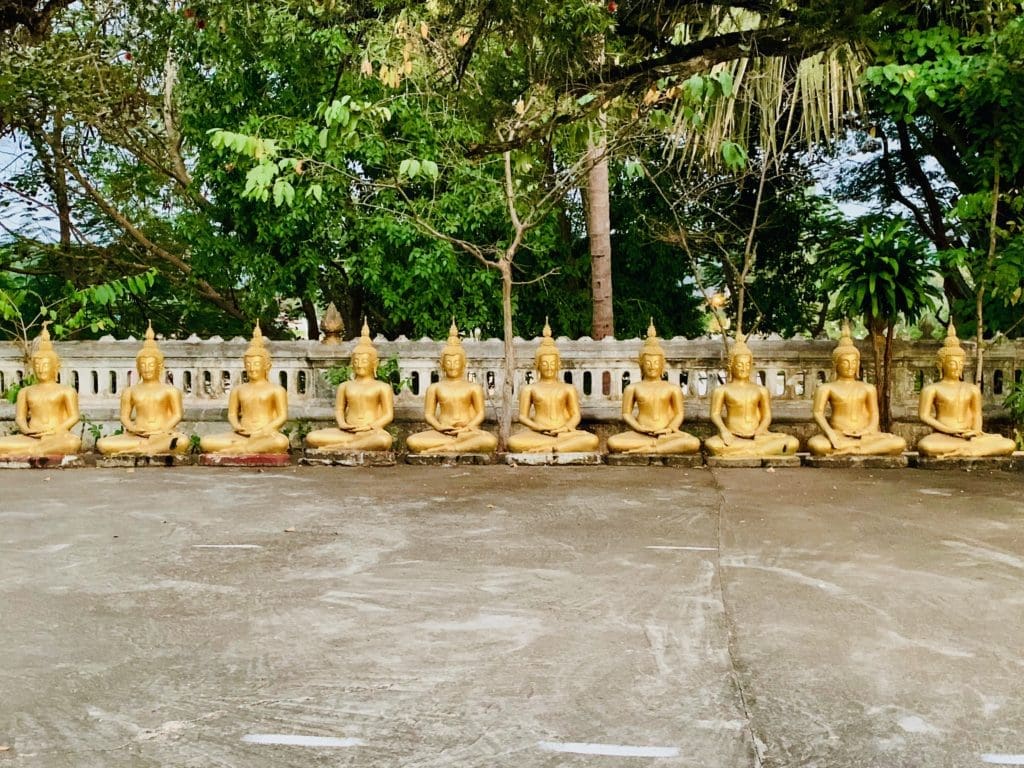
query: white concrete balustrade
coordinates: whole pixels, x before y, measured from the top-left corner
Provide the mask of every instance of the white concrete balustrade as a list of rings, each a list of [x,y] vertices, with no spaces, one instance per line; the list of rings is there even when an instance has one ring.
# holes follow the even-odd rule
[[[222,420],[229,389],[244,379],[243,356],[248,340],[191,339],[161,341],[167,380],[183,389],[187,420],[197,423]],[[808,422],[815,387],[830,378],[833,340],[753,338],[747,341],[755,356],[755,376],[771,391],[776,422]],[[636,359],[642,340],[560,339],[556,341],[562,357],[562,376],[577,387],[585,420],[606,421],[618,418],[623,389],[640,375]],[[142,343],[136,339],[54,343],[62,362],[60,380],[78,389],[82,413],[94,422],[116,422],[119,394],[136,380],[135,357]],[[334,347],[307,341],[267,342],[273,358],[272,377],[287,388],[292,419],[330,420],[334,393],[322,374],[330,367],[347,364],[355,341],[351,340]],[[688,421],[707,420],[710,394],[725,378],[726,356],[721,337],[662,339],[669,379],[684,388]],[[375,338],[381,361],[396,357],[401,378],[410,384],[396,398],[397,420],[420,421],[425,388],[439,375],[439,355],[444,341]],[[936,378],[935,354],[941,342],[896,342],[893,409],[896,419],[914,420],[920,387]],[[983,390],[987,414],[996,415],[1008,385],[1021,379],[1024,362],[1024,341],[1001,341],[986,351]],[[468,360],[467,375],[485,385],[490,418],[496,418],[503,381],[503,345],[500,339],[463,341]],[[0,392],[23,379],[27,369],[19,347],[4,341],[0,345]],[[516,388],[533,379],[533,356],[540,340],[516,339]],[[870,378],[872,356],[867,341],[860,341],[864,373]],[[0,402],[0,423],[13,418],[13,406]],[[972,376],[973,344],[964,343],[968,356],[968,377]]]

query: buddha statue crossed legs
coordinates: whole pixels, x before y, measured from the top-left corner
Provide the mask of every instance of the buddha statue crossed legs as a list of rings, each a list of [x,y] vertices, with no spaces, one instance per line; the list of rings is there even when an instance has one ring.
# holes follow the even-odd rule
[[[641,370],[642,381],[628,385],[623,393],[622,418],[632,430],[610,436],[606,444],[610,453],[685,454],[698,452],[700,448],[700,439],[679,429],[684,417],[683,391],[677,386],[661,379],[665,368],[665,357],[652,320],[638,360]]]
[[[77,393],[73,387],[56,382],[60,361],[52,345],[45,322],[30,360],[37,383],[23,387],[18,391],[15,407],[15,422],[20,434],[0,438],[0,457],[31,457],[75,454],[81,449],[81,438],[69,431],[80,419]]]
[[[271,365],[271,357],[265,345],[261,331],[257,323],[251,342],[244,355],[244,363],[248,381],[232,389],[229,396],[228,419],[234,432],[202,436],[200,444],[202,452],[231,455],[252,454],[274,454],[287,453],[289,448],[289,438],[279,431],[287,419],[287,392],[283,387],[267,380]]]
[[[120,419],[124,430],[123,434],[104,437],[97,441],[97,449],[104,455],[132,454],[141,455],[155,455],[186,452],[189,447],[188,436],[174,430],[183,417],[182,394],[179,389],[162,381],[164,356],[156,344],[151,324],[146,331],[144,344],[135,361],[141,381],[123,390],[120,401]]]
[[[794,436],[768,431],[771,421],[770,398],[767,388],[752,382],[753,357],[742,335],[738,335],[730,351],[729,362],[730,382],[713,390],[709,417],[720,433],[705,440],[705,446],[712,455],[730,458],[753,458],[780,455],[791,455],[797,453],[799,442]]]
[[[576,429],[581,420],[577,391],[573,385],[558,380],[560,357],[551,335],[551,327],[545,322],[542,341],[535,355],[535,364],[540,375],[540,381],[523,387],[520,394],[518,421],[526,428],[510,436],[508,443],[509,450],[514,453],[537,452],[582,452],[597,451],[600,439],[592,433]]]
[[[345,451],[386,451],[391,449],[393,436],[384,428],[394,420],[394,394],[390,384],[375,379],[379,356],[370,339],[368,324],[364,321],[360,339],[352,352],[351,365],[356,378],[339,384],[336,395],[335,415],[338,426],[311,431],[306,437],[306,444],[309,448]]]
[[[899,436],[880,431],[877,392],[875,387],[856,378],[860,365],[860,353],[852,341],[849,324],[844,322],[842,336],[832,355],[836,375],[833,381],[819,386],[815,392],[812,415],[824,434],[813,435],[808,441],[808,450],[815,455],[900,455],[906,448],[906,441]],[[831,419],[825,417],[826,408],[831,408]]]
[[[966,355],[961,346],[954,327],[950,321],[946,339],[938,354],[938,364],[942,379],[924,387],[919,399],[919,418],[935,431],[918,441],[917,449],[922,455],[932,457],[979,457],[1009,455],[1015,448],[1015,441],[997,434],[983,433],[982,392],[977,384],[961,381]]]
[[[479,428],[485,417],[483,388],[479,384],[465,380],[466,355],[461,343],[457,326],[453,320],[449,333],[448,342],[441,353],[441,366],[444,378],[430,385],[425,394],[424,418],[433,429],[411,435],[407,438],[407,448],[414,453],[491,453],[497,448],[497,437]]]

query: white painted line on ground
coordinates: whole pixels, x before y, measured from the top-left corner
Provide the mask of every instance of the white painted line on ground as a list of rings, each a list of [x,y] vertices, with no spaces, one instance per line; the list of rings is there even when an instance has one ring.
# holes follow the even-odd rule
[[[989,764],[1019,766],[1024,766],[1024,754],[983,754],[981,757],[982,761]]]
[[[676,550],[699,551],[717,551],[717,547],[687,546],[669,546],[647,546],[646,549],[657,550]]]
[[[262,545],[248,544],[201,544],[199,545],[193,545],[193,548],[212,549],[261,549]]]
[[[542,750],[552,752],[623,757],[648,757],[655,758],[679,756],[679,749],[675,747],[651,747],[588,743],[554,742],[540,741],[537,746]]]
[[[329,747],[333,748],[363,746],[363,740],[356,738],[320,737],[314,736],[281,734],[249,734],[242,738],[242,742],[264,745],[279,745],[313,747]]]

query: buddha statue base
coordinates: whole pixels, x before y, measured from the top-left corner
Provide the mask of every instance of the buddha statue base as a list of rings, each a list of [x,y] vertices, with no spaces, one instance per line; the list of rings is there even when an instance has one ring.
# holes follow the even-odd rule
[[[15,456],[15,455],[0,456],[0,469],[48,469],[81,468],[87,466],[84,460],[79,454],[46,454],[38,455]]]
[[[712,468],[722,468],[726,469],[739,468],[789,468],[801,466],[801,456],[796,454],[790,455],[780,455],[757,457],[737,457],[707,456],[707,467]]]
[[[405,462],[410,465],[433,466],[443,466],[447,467],[469,465],[490,465],[496,463],[496,455],[492,453],[450,453],[433,452],[429,453],[410,453],[406,455]]]
[[[150,455],[132,454],[125,454],[105,456],[97,456],[96,463],[97,468],[137,468],[191,466],[196,464],[195,455],[174,453],[176,454],[154,454]]]
[[[367,466],[371,467],[380,466],[393,466],[397,463],[394,451],[351,451],[327,449],[305,449],[299,463],[309,466]]]
[[[291,465],[291,456],[286,453],[244,454],[212,453],[202,453],[199,457],[199,465],[211,467],[286,467]]]
[[[605,463],[611,466],[661,466],[681,468],[699,468],[703,466],[703,456],[699,453],[674,455],[653,453],[649,454],[637,453],[609,453],[605,458]]]
[[[817,455],[811,454],[804,458],[804,464],[810,467],[821,468],[854,469],[862,468],[867,469],[895,469],[906,468],[910,462],[907,454],[891,455]]]
[[[603,454],[596,452],[511,452],[498,455],[499,461],[508,465],[539,466],[555,465],[588,466],[599,465],[603,463]]]
[[[1018,471],[1024,469],[1024,452],[1016,451],[1010,455],[985,457],[967,457],[957,456],[937,457],[921,455],[912,458],[912,465],[920,469],[939,470],[960,470],[964,471],[987,470]]]

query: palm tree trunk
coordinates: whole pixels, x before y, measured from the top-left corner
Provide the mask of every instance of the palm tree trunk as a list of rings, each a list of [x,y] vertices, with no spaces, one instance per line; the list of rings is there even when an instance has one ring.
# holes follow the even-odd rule
[[[614,335],[614,323],[612,281],[612,260],[610,230],[610,218],[609,175],[606,140],[603,135],[596,143],[591,143],[588,148],[587,205],[587,223],[590,246],[592,281],[592,338],[599,339]]]
[[[889,323],[886,330],[883,366],[883,375],[880,393],[879,413],[881,430],[887,432],[891,431],[892,418],[891,407],[892,358],[895,323]]]

